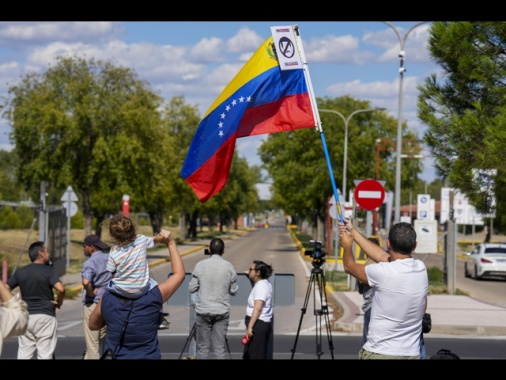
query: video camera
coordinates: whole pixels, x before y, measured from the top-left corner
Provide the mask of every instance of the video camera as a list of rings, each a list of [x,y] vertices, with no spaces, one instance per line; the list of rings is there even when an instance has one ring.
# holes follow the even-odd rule
[[[204,254],[207,255],[211,255],[211,254],[210,250],[206,248],[204,251]]]
[[[309,256],[313,258],[313,266],[319,266],[326,261],[325,260],[324,258],[326,254],[322,248],[322,243],[319,241],[314,240],[310,240],[311,243],[314,243],[314,249],[312,250],[306,250],[305,252],[305,256]]]

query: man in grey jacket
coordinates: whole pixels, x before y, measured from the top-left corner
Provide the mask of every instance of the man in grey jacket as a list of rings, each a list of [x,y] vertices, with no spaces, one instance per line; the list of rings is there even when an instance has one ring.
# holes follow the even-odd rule
[[[200,261],[195,266],[189,285],[190,294],[197,292],[195,304],[196,317],[195,324],[196,349],[197,359],[209,359],[211,345],[215,359],[225,359],[226,351],[226,336],[228,329],[230,313],[230,297],[238,292],[237,274],[232,264],[223,259],[224,247],[224,241],[218,238],[213,238],[210,243],[208,253],[210,257]]]

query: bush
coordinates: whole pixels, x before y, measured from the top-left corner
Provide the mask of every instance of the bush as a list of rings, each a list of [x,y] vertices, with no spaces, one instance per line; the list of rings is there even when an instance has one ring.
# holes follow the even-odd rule
[[[84,220],[82,210],[78,209],[78,210],[75,215],[71,217],[71,229],[84,229]]]
[[[19,215],[14,211],[10,205],[6,205],[0,209],[0,229],[5,230],[14,228],[15,229],[20,228],[21,222]]]
[[[428,276],[429,283],[437,283],[442,284],[443,282],[443,272],[440,268],[433,266],[427,268]]]
[[[33,209],[27,206],[21,206],[16,209],[16,213],[18,214],[20,222],[20,228],[25,229],[29,229],[32,225],[34,218],[36,217]]]

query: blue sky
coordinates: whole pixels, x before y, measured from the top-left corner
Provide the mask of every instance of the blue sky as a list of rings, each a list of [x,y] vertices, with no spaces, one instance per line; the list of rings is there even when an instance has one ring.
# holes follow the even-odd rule
[[[395,29],[403,40],[406,33],[417,21],[404,22],[390,21],[394,28],[381,21],[223,21],[71,22],[0,22],[0,96],[6,96],[8,88],[30,71],[43,72],[61,55],[74,55],[112,61],[119,65],[133,68],[141,79],[148,81],[154,89],[167,99],[183,94],[187,104],[197,105],[203,115],[223,89],[265,39],[270,36],[270,26],[299,25],[315,97],[348,95],[371,102],[372,107],[384,107],[391,116],[398,118],[399,80],[399,53],[401,45]],[[416,119],[417,86],[431,73],[440,73],[440,68],[431,61],[426,46],[430,23],[423,23],[412,30],[405,40],[405,50],[402,111],[409,128],[417,132],[421,138],[426,128]],[[257,166],[261,163],[256,152],[265,136],[237,139],[238,154]],[[0,149],[8,150],[12,149],[8,136],[10,129],[5,120],[0,119]],[[429,182],[436,178],[431,158],[424,158],[423,179]],[[429,156],[430,152],[426,149],[422,154]]]

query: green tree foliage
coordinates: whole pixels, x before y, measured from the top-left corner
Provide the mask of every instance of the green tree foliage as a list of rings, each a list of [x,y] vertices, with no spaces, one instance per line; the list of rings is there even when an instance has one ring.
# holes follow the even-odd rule
[[[9,88],[9,98],[4,106],[4,115],[12,124],[11,142],[15,145],[14,151],[19,159],[17,175],[19,180],[27,190],[37,194],[41,181],[48,181],[61,195],[69,184],[78,195],[84,216],[85,234],[91,233],[92,216],[96,218],[96,233],[101,234],[100,226],[106,215],[120,211],[123,194],[130,194],[132,209],[150,206],[149,195],[162,211],[166,204],[160,200],[160,188],[168,185],[170,180],[166,175],[167,166],[171,167],[171,158],[168,152],[169,136],[161,125],[159,108],[163,99],[151,90],[147,83],[139,79],[131,69],[116,66],[112,63],[74,57],[66,58],[59,57],[54,65],[41,74],[31,73],[22,78],[20,83]]]
[[[17,157],[14,153],[3,150],[0,150],[0,200],[9,201],[13,201],[15,202],[20,200],[22,195],[22,187],[17,183],[16,178],[15,172],[17,161]]]
[[[197,129],[200,119],[197,106],[192,106],[185,104],[183,96],[175,96],[165,106],[163,112],[163,124],[167,134],[174,138],[171,148],[174,155],[174,160],[172,165],[166,167],[166,174],[170,179],[170,190],[166,195],[173,205],[177,205],[182,228],[181,235],[184,238],[191,236],[196,238],[197,234],[197,221],[199,217],[199,210],[201,206],[199,201],[189,186],[180,175],[180,171],[182,167],[188,151],[189,147]],[[189,231],[187,231],[187,224],[189,224]]]
[[[323,148],[321,135],[314,128],[270,134],[259,150],[260,157],[273,180],[273,199],[278,207],[295,217],[312,221],[313,226],[317,226],[319,221],[323,221],[327,211],[328,200],[333,194],[328,165]],[[395,119],[380,111],[356,113],[348,122],[347,177],[347,190],[353,190],[355,186],[353,181],[357,179],[376,178],[376,169],[377,139],[383,140],[383,147],[380,151],[379,167],[380,171],[379,179],[385,180],[386,191],[395,191],[395,162],[392,158],[395,152],[387,143],[396,138],[397,124]],[[342,188],[345,127],[343,120],[337,115],[325,112],[320,112],[322,127],[337,188]],[[355,99],[349,96],[345,96],[338,98],[329,98],[317,99],[319,109],[331,109],[339,112],[346,118],[355,110],[372,108],[370,102]],[[421,163],[417,160],[404,160],[402,170],[402,187],[407,189],[408,196],[417,174],[421,172]],[[403,137],[407,141],[416,141],[416,135],[404,126]]]
[[[0,207],[0,229],[4,230],[12,228],[16,229],[21,227],[21,221],[19,215],[13,210],[11,206],[7,205],[6,206]]]
[[[228,180],[226,186],[209,201],[204,204],[204,210],[206,215],[217,218],[220,223],[220,231],[225,226],[233,223],[235,228],[237,228],[237,219],[245,213],[258,211],[259,206],[259,198],[255,184],[260,181],[257,170],[249,168],[246,159],[239,157],[235,151]]]
[[[487,192],[482,190],[473,180],[472,169],[497,169],[495,184],[491,189],[496,195],[498,224],[506,225],[506,197],[504,152],[506,148],[506,107],[504,103],[506,92],[504,81],[506,74],[506,22],[436,22],[432,24],[428,44],[429,50],[433,59],[443,70],[442,76],[432,73],[419,88],[418,116],[428,127],[424,140],[430,146],[438,174],[444,178],[447,186],[459,189],[479,211],[490,212],[490,202]]]
[[[28,229],[31,227],[35,217],[36,217],[35,212],[33,209],[27,206],[22,205],[16,208],[16,213],[19,217],[20,225],[19,223],[19,228]]]

